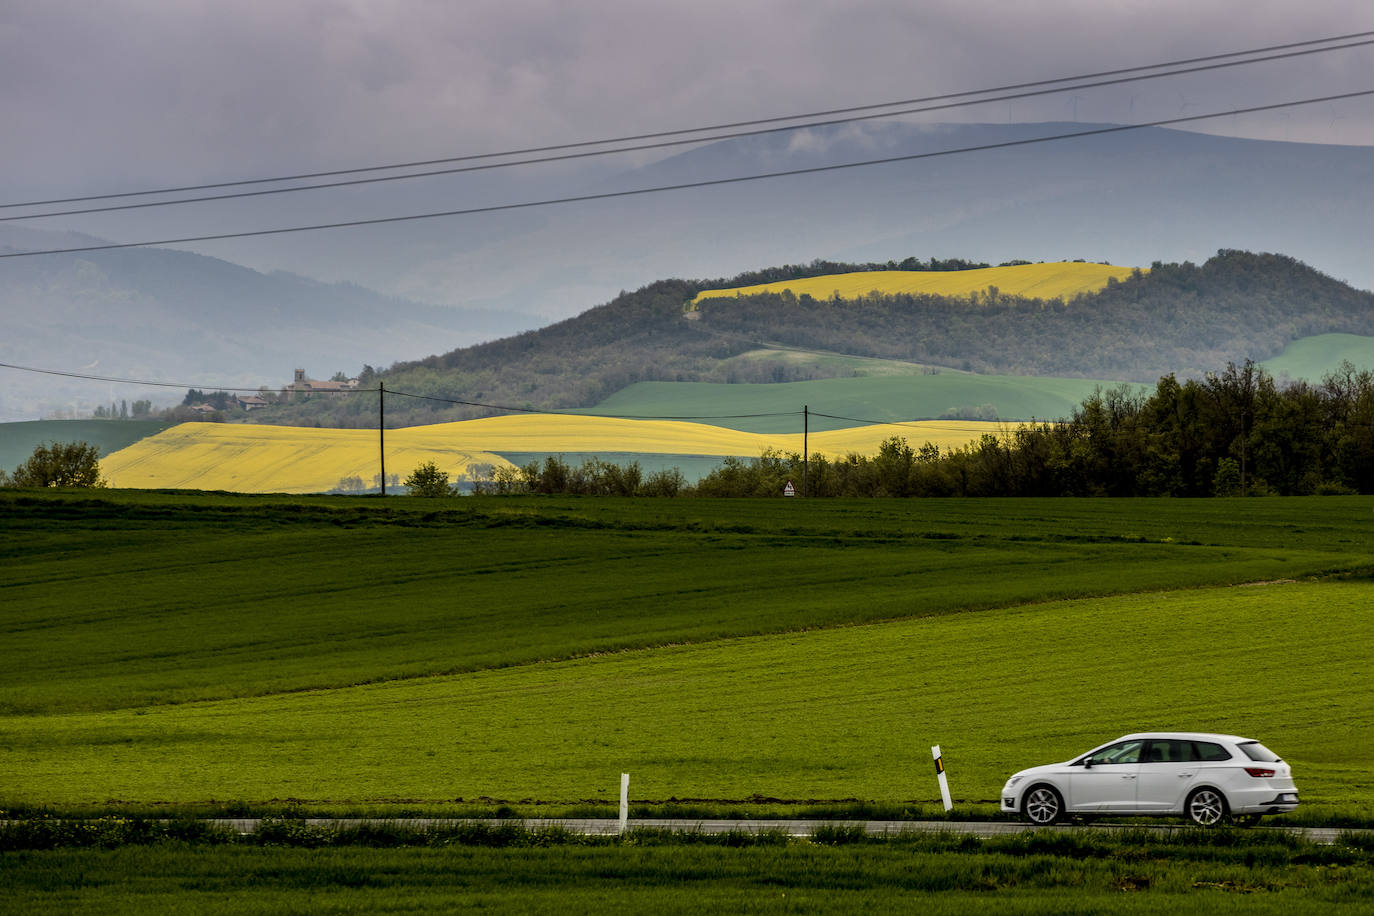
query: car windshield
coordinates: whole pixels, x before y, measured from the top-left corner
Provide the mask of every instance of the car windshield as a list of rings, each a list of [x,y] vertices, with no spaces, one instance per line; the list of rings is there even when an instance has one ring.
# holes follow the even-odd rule
[[[1272,763],[1281,761],[1280,757],[1258,742],[1252,741],[1238,744],[1240,750],[1253,761],[1258,762]]]

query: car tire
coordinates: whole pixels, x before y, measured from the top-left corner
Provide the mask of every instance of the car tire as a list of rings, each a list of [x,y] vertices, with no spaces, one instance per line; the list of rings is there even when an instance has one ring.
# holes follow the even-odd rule
[[[1059,820],[1064,815],[1064,807],[1062,796],[1051,785],[1039,784],[1027,789],[1023,799],[1022,812],[1026,820],[1037,827],[1050,826]]]
[[[1186,800],[1184,814],[1193,825],[1203,827],[1213,827],[1226,820],[1228,813],[1228,806],[1224,796],[1220,791],[1209,787],[1195,789]]]

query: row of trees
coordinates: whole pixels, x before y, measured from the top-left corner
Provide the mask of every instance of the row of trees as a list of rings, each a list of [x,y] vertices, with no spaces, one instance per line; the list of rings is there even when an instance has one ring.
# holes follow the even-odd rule
[[[1065,423],[1029,425],[983,436],[978,442],[947,451],[928,444],[915,449],[899,436],[884,442],[876,456],[850,455],[838,461],[815,455],[804,466],[800,455],[772,452],[752,461],[728,460],[693,488],[698,496],[778,496],[789,479],[813,496],[1206,496],[1374,493],[1374,373],[1347,364],[1317,385],[1299,381],[1279,386],[1273,377],[1250,362],[1198,380],[1178,381],[1172,374],[1161,379],[1153,391],[1125,386],[1100,391],[1085,401]]]
[[[579,465],[571,465],[559,456],[547,456],[543,462],[532,462],[522,467],[482,465],[473,474],[450,486],[448,475],[432,461],[420,464],[403,482],[410,495],[429,497],[456,496],[466,489],[475,495],[511,495],[534,494],[549,495],[671,497],[688,492],[686,480],[680,470],[675,468],[646,473],[637,462],[621,465],[596,458],[588,458]]]
[[[1181,497],[1374,493],[1374,373],[1347,364],[1317,385],[1299,381],[1280,386],[1269,373],[1249,362],[1197,380],[1178,381],[1172,374],[1161,378],[1153,391],[1128,385],[1099,391],[1084,401],[1067,421],[1004,428],[962,448],[942,449],[930,443],[915,447],[899,436],[886,440],[875,455],[850,454],[841,458],[770,451],[755,459],[728,458],[693,487],[676,471],[644,475],[637,464],[625,468],[592,458],[576,468],[553,456],[522,468],[493,469],[470,483],[474,493],[734,497],[780,497],[789,480],[801,495],[817,497],[1076,496],[1177,496]],[[440,489],[425,490],[422,475],[405,481],[411,491],[439,495],[450,492],[445,474]],[[439,469],[429,466],[429,481],[440,477]]]
[[[113,402],[107,407],[103,405],[97,405],[92,414],[94,419],[116,419],[120,420],[139,419],[148,419],[152,413],[152,401],[144,399],[136,400],[132,403],[132,408],[128,401],[123,399],[117,403]]]

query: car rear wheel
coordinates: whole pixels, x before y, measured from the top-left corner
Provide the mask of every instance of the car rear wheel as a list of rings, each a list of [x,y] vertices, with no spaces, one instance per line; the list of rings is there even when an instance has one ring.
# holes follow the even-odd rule
[[[1194,825],[1205,827],[1211,827],[1223,821],[1227,814],[1227,806],[1224,796],[1216,790],[1209,788],[1203,788],[1195,791],[1189,796],[1185,806],[1185,814]]]
[[[1047,785],[1036,785],[1028,790],[1023,803],[1023,814],[1030,823],[1037,826],[1048,826],[1054,824],[1063,814],[1063,800],[1055,789]]]

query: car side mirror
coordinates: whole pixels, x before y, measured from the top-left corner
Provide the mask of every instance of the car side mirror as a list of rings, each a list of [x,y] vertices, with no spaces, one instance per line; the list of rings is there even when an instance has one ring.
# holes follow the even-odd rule
[[[1089,757],[1084,759],[1083,764],[1086,770],[1092,767],[1094,763],[1093,757]]]

